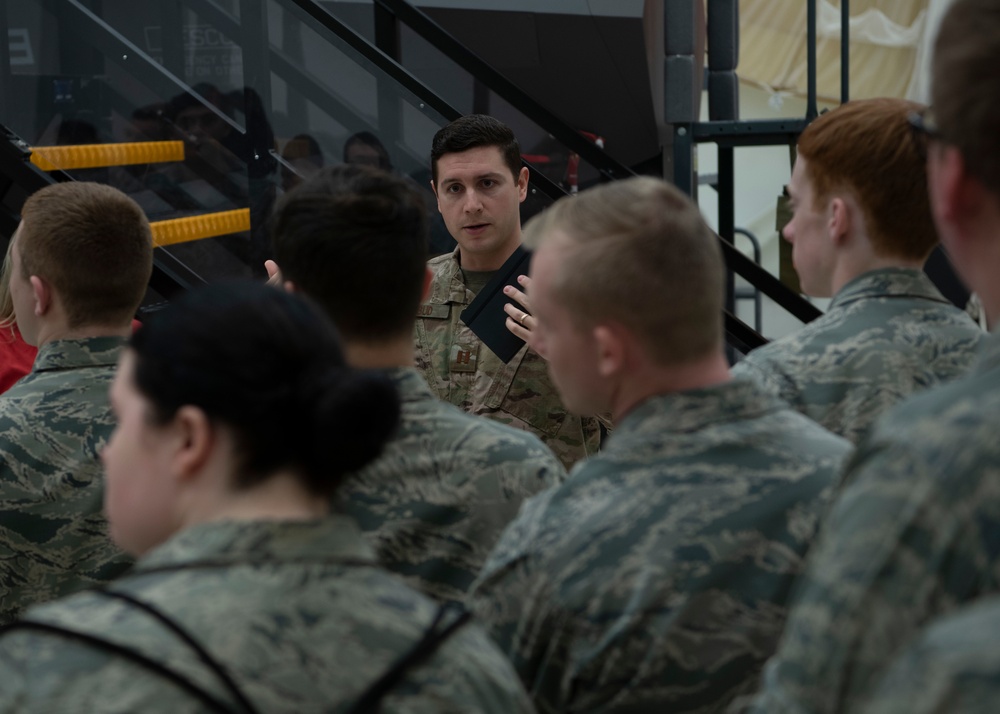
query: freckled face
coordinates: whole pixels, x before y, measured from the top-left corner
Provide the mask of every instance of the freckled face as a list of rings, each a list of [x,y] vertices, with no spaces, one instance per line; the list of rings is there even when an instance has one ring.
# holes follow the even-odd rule
[[[783,230],[783,237],[793,245],[792,258],[803,292],[814,297],[832,297],[832,277],[835,260],[832,241],[828,229],[829,220],[828,205],[817,206],[812,182],[807,173],[807,161],[800,156],[796,161],[788,187],[793,217]]]
[[[536,323],[531,332],[531,345],[547,362],[550,375],[564,405],[571,412],[583,415],[597,414],[608,410],[610,404],[605,404],[598,369],[598,348],[591,329],[579,325],[554,292],[553,287],[561,261],[561,252],[565,246],[564,239],[553,237],[542,244],[532,257],[530,294],[532,313]]]
[[[441,156],[437,163],[437,184],[433,185],[439,210],[449,231],[459,244],[463,267],[473,270],[496,270],[512,254],[521,241],[519,205],[526,197],[529,171],[522,167],[517,176],[512,175],[498,146],[486,146]]]

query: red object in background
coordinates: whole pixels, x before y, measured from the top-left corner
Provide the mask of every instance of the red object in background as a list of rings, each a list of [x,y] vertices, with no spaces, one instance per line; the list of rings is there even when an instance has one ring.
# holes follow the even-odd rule
[[[574,152],[570,152],[567,163],[567,170],[566,183],[571,194],[578,194],[579,186],[579,173],[580,155]],[[604,138],[594,133],[583,131],[578,131],[581,135],[590,140],[597,146],[603,149],[605,144]]]
[[[10,328],[0,328],[0,393],[5,392],[20,379],[31,371],[38,349],[26,343],[15,325]],[[133,333],[142,325],[140,321],[133,319],[131,326]]]
[[[32,366],[38,350],[25,342],[16,326],[9,328],[0,328],[0,393],[5,392],[17,381],[30,372]]]

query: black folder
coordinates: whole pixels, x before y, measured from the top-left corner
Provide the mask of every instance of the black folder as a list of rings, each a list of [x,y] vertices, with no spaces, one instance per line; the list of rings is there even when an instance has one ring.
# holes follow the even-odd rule
[[[503,294],[503,288],[508,285],[520,288],[516,278],[523,274],[528,274],[531,254],[520,245],[483,288],[474,300],[461,314],[461,319],[485,345],[495,353],[503,362],[508,363],[526,343],[507,329],[505,320],[508,316],[503,307],[506,303],[518,304]]]

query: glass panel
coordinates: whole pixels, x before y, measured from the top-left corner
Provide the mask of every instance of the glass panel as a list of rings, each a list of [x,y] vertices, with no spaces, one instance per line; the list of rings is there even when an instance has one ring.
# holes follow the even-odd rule
[[[183,223],[154,224],[163,241],[156,254],[168,253],[206,280],[263,274],[263,260],[269,255],[266,222],[277,197],[320,167],[348,160],[381,165],[409,178],[425,193],[432,216],[439,216],[429,184],[428,155],[432,136],[447,121],[376,65],[289,0],[191,0],[136,3],[132,0],[108,0],[90,5],[78,0],[0,2],[0,11],[10,39],[11,72],[3,84],[22,100],[0,103],[0,121],[36,149],[36,155],[80,180],[96,180],[116,186],[136,199],[154,222],[188,219]],[[439,223],[434,236],[438,252],[450,249],[450,237]]]

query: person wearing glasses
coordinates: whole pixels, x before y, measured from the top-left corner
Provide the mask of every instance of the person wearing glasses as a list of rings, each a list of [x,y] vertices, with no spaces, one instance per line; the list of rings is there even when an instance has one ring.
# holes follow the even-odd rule
[[[828,515],[799,584],[782,645],[765,672],[763,689],[751,710],[772,714],[786,712],[990,712],[996,709],[1000,677],[995,634],[1000,624],[995,596],[1000,590],[1000,344],[993,334],[985,339],[970,374],[904,401],[876,422],[846,472],[844,489]],[[994,0],[957,0],[943,17],[932,60],[932,110],[918,121],[927,141],[927,169],[931,211],[941,239],[959,275],[980,297],[993,330],[1000,312],[1000,73],[1000,5]],[[896,657],[902,658],[891,674],[885,672]],[[946,617],[967,605],[968,612]],[[919,634],[939,617],[942,622]]]
[[[803,291],[810,296],[834,298],[825,314],[796,332],[750,352],[734,369],[735,374],[749,374],[793,407],[835,433],[857,443],[876,417],[910,394],[965,374],[971,365],[983,332],[966,313],[950,304],[921,269],[939,239],[932,220],[920,143],[913,140],[908,118],[920,106],[900,99],[883,98],[850,102],[819,117],[802,133],[788,190],[794,215],[782,234],[792,245],[792,257]]]
[[[213,285],[184,295],[135,332],[124,352],[109,395],[118,424],[102,455],[107,481],[105,504],[112,540],[139,559],[134,569],[108,586],[37,607],[0,633],[0,712],[288,712],[531,712],[530,704],[501,653],[462,611],[440,607],[383,570],[350,516],[329,514],[328,501],[345,477],[375,458],[399,421],[399,396],[387,376],[348,368],[336,330],[316,306],[274,287],[247,283]]]

